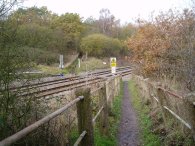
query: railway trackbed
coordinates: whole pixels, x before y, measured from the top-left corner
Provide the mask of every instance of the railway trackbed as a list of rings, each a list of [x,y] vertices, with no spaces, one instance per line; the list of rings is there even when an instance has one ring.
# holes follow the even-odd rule
[[[131,73],[132,68],[128,66],[126,67],[118,67],[115,74],[111,74],[110,69],[106,69],[98,71],[90,72],[84,74],[67,77],[62,76],[50,78],[49,80],[42,79],[35,81],[33,81],[27,85],[21,85],[13,87],[10,87],[11,91],[13,94],[17,94],[17,96],[30,96],[32,95],[38,97],[43,97],[55,94],[66,91],[81,87],[87,85],[89,85],[105,81],[105,78],[110,77],[114,75],[119,75],[119,74],[123,76]]]

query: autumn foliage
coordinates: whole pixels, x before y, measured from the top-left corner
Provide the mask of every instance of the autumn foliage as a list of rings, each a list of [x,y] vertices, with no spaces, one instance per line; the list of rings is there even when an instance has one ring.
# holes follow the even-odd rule
[[[150,22],[146,21],[138,20],[138,24],[137,31],[134,36],[133,36],[126,41],[127,44],[132,53],[134,63],[135,61],[139,65],[139,69],[140,73],[147,77],[151,76],[158,77],[162,77],[177,78],[185,82],[189,90],[194,90],[195,72],[195,47],[194,49],[195,42],[194,37],[195,39],[195,16],[194,12],[189,10],[185,10],[181,13],[170,10],[170,11],[166,13],[162,13]]]

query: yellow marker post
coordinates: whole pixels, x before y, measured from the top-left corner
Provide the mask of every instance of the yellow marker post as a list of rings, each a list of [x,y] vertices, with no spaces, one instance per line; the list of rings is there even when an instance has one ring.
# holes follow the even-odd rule
[[[116,73],[116,57],[111,57],[110,59],[111,73]]]

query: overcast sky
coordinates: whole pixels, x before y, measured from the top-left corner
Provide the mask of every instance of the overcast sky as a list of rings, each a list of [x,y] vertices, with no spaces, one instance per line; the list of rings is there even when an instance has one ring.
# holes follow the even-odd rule
[[[108,8],[111,12],[116,18],[121,20],[122,23],[128,22],[132,22],[138,17],[145,18],[143,19],[148,19],[151,13],[152,12],[156,12],[153,14],[157,14],[160,11],[166,11],[170,9],[170,8],[175,9],[181,10],[190,6],[190,0],[26,0],[26,2],[24,2],[24,6],[30,7],[31,6],[36,6],[40,7],[43,6],[47,6],[47,8],[53,12],[60,14],[62,14],[68,12],[76,13],[80,14],[81,17],[84,17],[84,19],[88,18],[89,16],[93,16],[94,18],[98,18],[100,9],[104,8]]]

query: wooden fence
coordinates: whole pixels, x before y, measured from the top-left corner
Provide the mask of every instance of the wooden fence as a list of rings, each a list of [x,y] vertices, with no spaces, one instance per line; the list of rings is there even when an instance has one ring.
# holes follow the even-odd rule
[[[180,129],[184,134],[190,132],[195,140],[195,94],[193,93],[188,94],[182,96],[177,93],[174,91],[165,87],[159,83],[151,83],[148,79],[144,79],[144,78],[140,76],[132,75],[133,80],[135,81],[139,88],[144,103],[151,103],[151,105],[153,109],[159,107],[161,110],[165,127],[168,128],[168,121],[170,121],[170,119],[174,120],[175,124],[179,124]]]
[[[31,133],[37,129],[44,124],[57,117],[66,111],[71,107],[76,104],[77,112],[77,124],[80,135],[76,141],[74,145],[75,146],[79,145],[82,146],[94,146],[94,126],[97,119],[99,119],[99,123],[100,133],[105,136],[108,132],[108,118],[109,112],[112,106],[114,97],[119,94],[120,88],[120,84],[121,76],[117,75],[106,79],[106,81],[100,84],[98,88],[91,91],[90,87],[84,87],[76,90],[75,92],[76,98],[63,107],[48,115],[43,118],[18,132],[11,136],[1,141],[0,142],[0,146],[5,146],[13,144],[18,141],[25,137],[30,133]],[[93,118],[93,113],[92,100],[93,94],[97,99],[98,97],[98,111],[97,111],[95,116]]]

